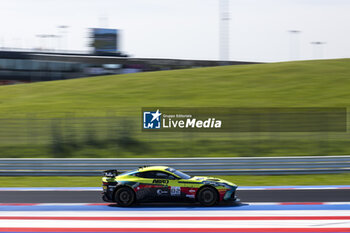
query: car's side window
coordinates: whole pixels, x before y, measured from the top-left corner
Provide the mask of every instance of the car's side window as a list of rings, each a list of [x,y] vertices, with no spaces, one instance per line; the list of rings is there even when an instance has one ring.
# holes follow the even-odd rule
[[[169,174],[162,172],[156,172],[155,176],[156,174],[156,177],[154,178],[161,179],[168,179],[169,175]]]
[[[141,172],[134,174],[135,176],[143,178],[158,179],[166,179],[175,180],[176,178],[174,176],[164,172],[154,171],[149,171],[145,172]]]
[[[155,178],[155,172],[149,171],[147,172],[141,172],[137,174],[138,177],[145,178]]]

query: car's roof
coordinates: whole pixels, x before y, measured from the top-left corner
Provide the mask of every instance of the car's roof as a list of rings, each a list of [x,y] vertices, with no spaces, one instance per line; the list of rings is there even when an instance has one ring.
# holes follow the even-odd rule
[[[167,166],[146,166],[148,167],[143,167],[138,169],[138,171],[142,172],[149,171],[164,171],[168,168],[170,167]]]

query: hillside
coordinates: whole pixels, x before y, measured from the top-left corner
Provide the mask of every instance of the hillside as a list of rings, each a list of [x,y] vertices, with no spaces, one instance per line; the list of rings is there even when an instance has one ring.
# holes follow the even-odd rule
[[[71,80],[44,82],[29,84],[0,87],[0,118],[6,118],[10,116],[24,116],[29,113],[38,114],[46,117],[64,112],[72,112],[80,116],[105,116],[106,111],[114,111],[118,114],[128,113],[138,114],[141,106],[176,106],[180,107],[193,106],[265,107],[319,106],[350,106],[350,93],[348,89],[350,85],[350,59],[307,61],[249,65],[189,69],[109,76],[104,76]]]
[[[0,157],[142,157],[245,156],[325,155],[350,154],[350,135],[346,133],[190,133],[141,133],[139,126],[141,107],[185,107],[190,106],[207,107],[350,107],[350,59],[306,61],[190,69],[95,77],[17,85],[0,87]]]

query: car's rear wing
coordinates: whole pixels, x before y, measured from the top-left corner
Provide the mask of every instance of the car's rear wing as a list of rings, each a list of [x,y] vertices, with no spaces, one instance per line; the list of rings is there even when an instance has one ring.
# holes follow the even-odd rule
[[[103,173],[104,176],[107,177],[113,178],[117,176],[118,175],[118,171],[115,169],[111,169],[113,170],[105,170]]]

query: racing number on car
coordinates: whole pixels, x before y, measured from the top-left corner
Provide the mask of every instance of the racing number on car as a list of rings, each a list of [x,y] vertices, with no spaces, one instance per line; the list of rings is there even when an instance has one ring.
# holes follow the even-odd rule
[[[181,194],[181,187],[173,186],[171,186],[171,193],[170,191],[171,196],[180,196]]]

